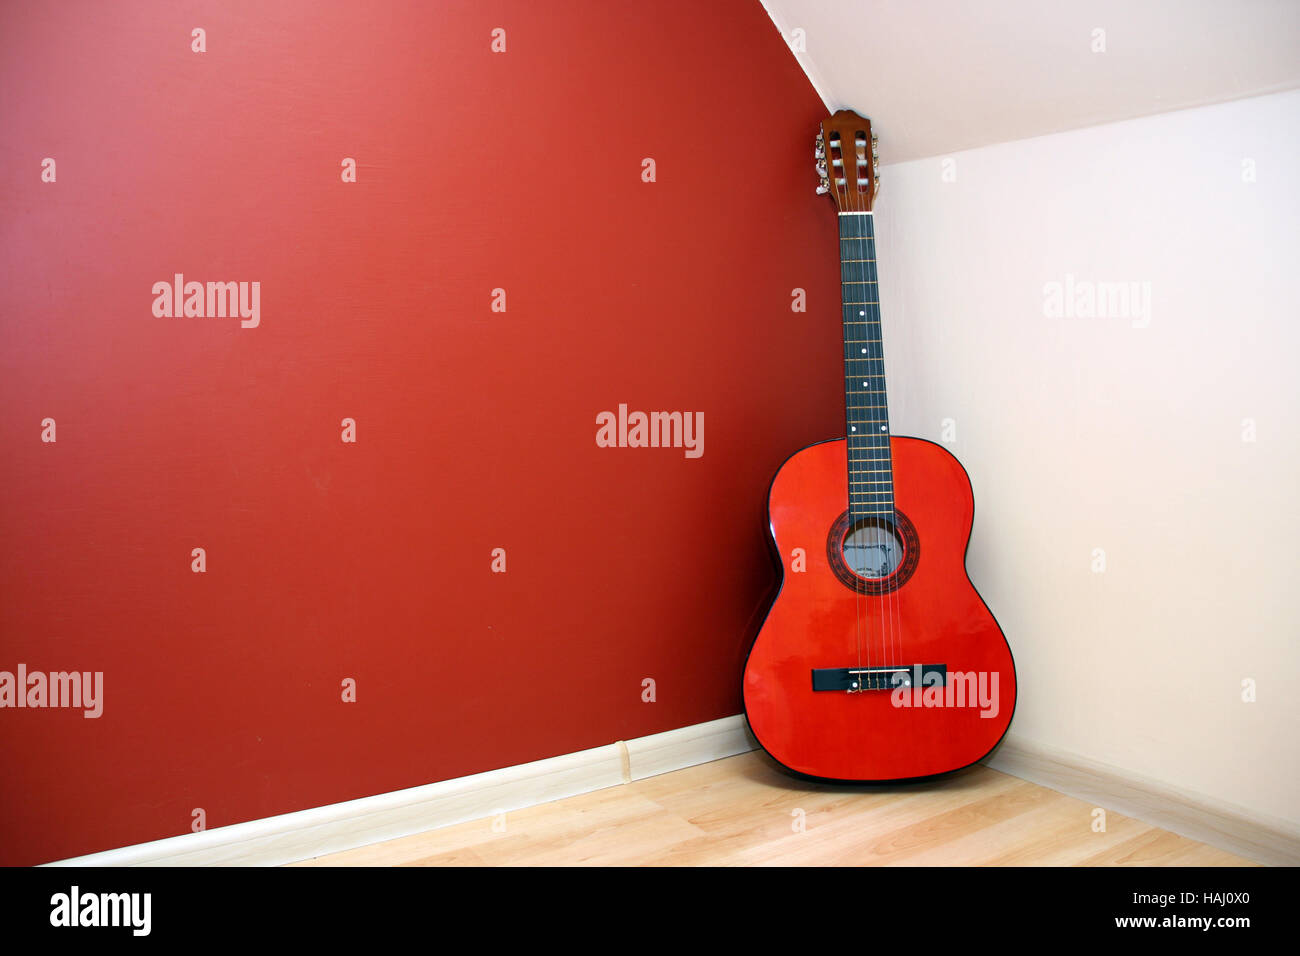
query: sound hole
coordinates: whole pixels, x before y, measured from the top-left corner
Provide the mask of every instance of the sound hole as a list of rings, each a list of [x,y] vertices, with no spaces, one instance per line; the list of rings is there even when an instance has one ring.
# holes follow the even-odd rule
[[[882,522],[872,520],[851,530],[844,540],[843,553],[848,568],[860,577],[872,580],[884,579],[893,573],[902,561],[903,543],[891,527]]]
[[[868,516],[851,522],[848,511],[841,514],[828,533],[826,552],[832,571],[845,586],[862,594],[879,595],[896,590],[908,581],[919,565],[920,543],[915,527],[904,513],[896,510],[892,516]]]

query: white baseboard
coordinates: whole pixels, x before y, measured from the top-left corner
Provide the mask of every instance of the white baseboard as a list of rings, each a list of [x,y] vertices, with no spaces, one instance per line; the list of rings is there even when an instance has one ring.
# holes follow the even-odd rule
[[[750,751],[756,747],[742,716],[734,716],[637,739],[437,783],[58,861],[50,866],[124,866],[281,865],[569,797]]]
[[[399,791],[58,861],[50,866],[279,865],[354,848],[598,790],[757,749],[743,716],[735,716],[575,753]],[[985,763],[992,768],[1263,863],[1288,866],[1300,864],[1300,834],[1284,822],[1261,817],[1246,810],[1175,790],[1158,782],[1009,734]]]
[[[987,766],[1099,806],[1225,850],[1262,864],[1295,866],[1300,863],[1300,832],[1285,821],[1270,818],[1197,794],[1181,791],[1155,780],[1008,734],[994,754],[984,761]]]

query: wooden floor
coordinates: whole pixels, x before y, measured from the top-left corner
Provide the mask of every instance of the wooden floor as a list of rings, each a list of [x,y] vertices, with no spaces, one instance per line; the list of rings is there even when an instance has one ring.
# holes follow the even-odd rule
[[[759,751],[547,804],[322,857],[296,865],[997,865],[1253,865],[1249,860],[1117,814],[1107,813],[1104,832],[1093,832],[1093,805],[981,766],[940,781],[888,789],[824,785],[794,780]]]

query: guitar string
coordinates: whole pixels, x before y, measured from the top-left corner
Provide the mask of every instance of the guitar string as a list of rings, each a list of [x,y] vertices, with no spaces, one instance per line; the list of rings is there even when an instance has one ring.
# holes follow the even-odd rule
[[[871,216],[855,212],[845,217],[847,229],[842,230],[850,239],[849,265],[843,299],[846,304],[846,342],[862,344],[856,355],[848,350],[853,366],[846,392],[852,424],[848,439],[851,513],[850,529],[862,521],[855,550],[854,574],[864,582],[855,586],[855,608],[861,607],[867,650],[867,664],[865,672],[859,667],[858,688],[861,693],[875,688],[878,683],[873,642],[879,628],[881,665],[885,664],[885,604],[880,594],[874,595],[875,623],[867,612],[874,606],[866,582],[872,579],[868,562],[872,546],[869,536],[863,543],[863,531],[875,525],[879,493],[874,484],[878,477],[873,467],[857,468],[853,465],[874,465],[877,440],[871,428],[870,403],[873,356],[867,340],[871,337],[873,319],[868,313],[867,285],[869,281],[871,252],[866,220]],[[843,165],[846,191],[858,192],[859,157],[855,131],[851,177],[848,162]],[[863,382],[861,393],[854,383]],[[861,510],[861,520],[853,511]]]
[[[865,383],[867,389],[863,397],[864,411],[871,412],[865,420],[872,423],[869,447],[875,460],[878,450],[885,452],[875,464],[889,461],[888,434],[876,430],[878,408],[872,392],[884,395],[883,373],[878,297],[873,289],[866,288],[877,274],[877,256],[874,238],[874,213],[862,217],[863,247],[862,280],[864,287],[862,295],[864,318],[870,318],[864,339],[876,339],[865,343],[869,370]],[[893,610],[887,585],[889,552],[887,544],[882,549],[883,564],[880,571],[877,607],[881,639],[881,674],[873,676],[873,687],[879,689],[886,671],[893,663],[888,640],[893,626]],[[879,529],[884,528],[882,500],[887,494],[892,499],[892,490],[879,491],[877,485],[867,485],[872,491],[872,522]],[[858,179],[862,179],[866,140],[864,131],[862,146],[858,145],[855,132],[855,150],[858,154],[859,168],[854,169]],[[871,481],[880,481],[880,470],[873,468]]]
[[[892,420],[889,422],[890,452],[891,509],[893,513],[895,535],[891,546],[897,548],[896,574],[903,574],[904,563],[909,557],[908,544],[903,534],[899,517],[897,492],[898,482],[892,452],[893,425]],[[906,667],[911,663],[922,663],[909,661],[905,649],[906,623],[904,611],[904,597],[901,592],[902,578],[898,582],[900,586],[894,592],[897,611],[897,666]],[[882,381],[888,381],[883,354],[883,318],[882,321],[881,343],[882,355]],[[880,287],[878,283],[877,288],[877,299],[880,299]],[[874,187],[875,168],[873,155],[873,185]],[[879,265],[877,261],[877,279],[879,279]],[[922,683],[924,675],[918,675]],[[882,384],[882,388],[887,389],[887,385]],[[887,417],[891,417],[887,408]]]
[[[880,305],[879,260],[879,246],[875,236],[873,215],[872,219],[873,249],[873,273],[876,307],[879,356],[880,388],[884,400],[885,444],[889,470],[889,508],[891,515],[891,524],[887,541],[887,565],[891,576],[901,573],[905,547],[899,527],[897,504],[897,483],[892,452],[892,425],[889,412],[887,386],[888,377],[885,365],[883,342],[883,310]],[[891,605],[890,626],[890,668],[906,667],[903,651],[902,599],[896,587],[889,591]]]
[[[846,377],[852,373],[848,314],[851,310],[845,284],[846,273],[845,252],[845,216],[837,216],[837,226],[841,279],[842,327],[844,334],[844,372]],[[848,522],[845,533],[845,544],[853,531],[854,519],[852,420],[854,415],[849,395],[846,391],[846,490]],[[864,624],[863,598],[855,583],[854,591],[855,613],[855,642],[857,669],[856,689],[860,694],[864,689],[862,651]],[[834,165],[834,152],[828,132],[826,138],[828,163],[831,181],[836,193],[838,210],[843,211],[847,201],[848,192],[847,173],[845,173],[845,189],[841,191]],[[836,140],[841,162],[840,170],[845,171],[843,142],[841,138]],[[850,567],[851,574],[856,574],[857,568]],[[837,543],[842,552],[844,543]],[[854,680],[849,682],[853,690]],[[851,267],[846,271],[852,275]]]
[[[893,523],[885,522],[883,513],[879,518],[882,528],[882,550],[881,585],[883,592],[881,605],[882,617],[882,652],[889,672],[898,665],[895,635],[898,629],[899,606],[896,591],[888,586],[893,572],[893,557],[896,532],[896,496],[892,457],[892,438],[889,427],[887,389],[883,353],[883,321],[879,302],[879,256],[874,227],[874,213],[863,226],[869,237],[869,267],[866,271],[872,288],[870,301],[875,303],[872,313],[872,330],[875,340],[873,371],[878,378],[874,383],[882,401],[868,403],[881,406],[874,410],[886,413],[879,419],[871,418],[882,423],[877,435],[888,473],[888,484],[883,497],[887,497]]]
[[[879,473],[888,475],[884,490],[878,492],[874,484],[863,485],[871,493],[861,496],[872,500],[873,521],[880,530],[881,563],[879,580],[881,591],[876,607],[879,613],[882,671],[878,677],[871,677],[871,687],[886,688],[893,684],[885,679],[902,663],[901,600],[889,581],[901,567],[901,556],[896,564],[893,557],[898,550],[896,487],[893,472],[892,448],[883,353],[883,324],[879,304],[878,255],[874,229],[874,213],[862,217],[862,234],[863,250],[861,266],[862,303],[876,303],[861,310],[864,320],[869,307],[871,314],[863,338],[876,340],[864,343],[870,369],[864,384],[863,411],[886,411],[879,420],[872,414],[863,421],[872,422],[871,439],[866,445],[866,451],[885,453],[871,463],[886,463],[886,469],[869,469],[869,477],[859,476],[862,481],[875,482]],[[869,142],[864,130],[859,144],[855,130],[855,173],[870,186],[870,177],[861,175],[866,165],[873,161],[865,154]],[[873,391],[884,397],[879,403],[872,400]]]
[[[855,469],[850,465],[851,498],[856,498],[862,512],[863,530],[876,527],[878,505],[873,499],[880,497],[873,482],[878,480],[875,451],[878,446],[875,434],[870,425],[871,388],[874,371],[869,339],[873,336],[873,316],[869,314],[869,261],[872,257],[866,221],[870,215],[852,215],[845,218],[850,225],[845,231],[852,237],[850,277],[844,300],[854,304],[846,311],[857,316],[847,320],[854,325],[846,328],[846,340],[862,344],[853,360],[858,364],[848,384],[847,394],[856,424],[849,440],[851,462],[856,451],[859,464],[869,467]],[[881,595],[876,594],[874,603],[876,622],[867,622],[867,672],[859,675],[859,685],[862,690],[874,689],[877,684],[871,642],[879,628],[883,666],[884,654],[885,605]],[[873,606],[866,584],[873,576],[868,562],[874,546],[870,536],[859,533],[855,573],[863,579],[863,601],[867,610]],[[859,159],[855,132],[853,177],[845,170],[846,185],[858,191]],[[860,332],[856,331],[857,324],[864,326]],[[854,384],[860,381],[862,391]]]
[[[858,463],[873,466],[875,438],[871,431],[868,410],[872,370],[870,343],[866,340],[871,337],[871,317],[867,306],[866,289],[870,269],[871,250],[866,233],[866,222],[871,216],[849,216],[849,234],[854,236],[852,256],[855,268],[848,269],[854,285],[850,291],[849,302],[861,303],[848,311],[857,313],[851,321],[862,324],[862,332],[853,334],[848,338],[861,340],[863,346],[858,352],[854,378],[849,383],[849,395],[860,394],[859,401],[853,403],[858,428],[864,429],[853,444],[857,448]],[[854,470],[854,479],[858,481],[858,504],[862,509],[863,529],[871,528],[875,521],[875,485],[869,484],[876,479],[874,466]],[[871,645],[877,629],[884,627],[884,616],[879,596],[875,596],[875,623],[871,622],[869,614],[866,626],[867,644],[867,672],[858,677],[859,688],[866,691],[875,687],[875,663]],[[871,610],[873,596],[866,589],[871,577],[868,561],[872,548],[869,534],[865,546],[859,533],[857,574],[863,579],[863,611]],[[859,191],[857,133],[854,134],[852,190]],[[862,381],[862,393],[853,383]],[[845,168],[845,178],[849,179],[849,171]]]
[[[867,670],[858,675],[858,693],[866,693],[871,687],[871,672],[875,665],[872,649],[871,597],[860,584],[854,583],[854,592],[862,590],[862,594],[856,599],[862,603],[862,633],[867,645]],[[853,395],[858,391],[853,388],[853,382],[861,373],[861,359],[854,355],[853,379],[848,382],[848,402],[854,409],[852,417],[858,430],[866,427],[861,422],[861,402],[853,402]],[[850,259],[861,260],[867,258],[866,253],[861,251],[862,243],[857,226],[862,216],[848,216],[848,232],[853,238],[849,254]],[[849,159],[844,160],[845,189],[857,194],[857,162],[857,147],[847,155],[854,158],[853,177],[849,177]],[[866,580],[866,565],[861,533],[855,531],[858,535],[857,557],[853,570],[855,578]],[[857,441],[849,437],[849,457],[851,463],[855,456],[861,465],[863,443],[867,437],[860,431],[849,434],[857,434]],[[854,468],[854,464],[850,464],[849,490],[854,489],[853,480],[866,481],[859,468]],[[854,261],[849,267],[850,282],[862,273],[863,261]],[[858,302],[857,285],[845,290],[845,302]],[[858,510],[865,511],[865,494],[859,492],[848,496],[857,499]],[[849,321],[856,321],[864,316],[854,314],[863,311],[857,306],[849,306]],[[858,325],[845,326],[849,333],[847,337],[851,343],[855,338],[863,338],[852,332]],[[858,526],[858,515],[853,514],[849,524],[850,529]],[[848,354],[854,354],[851,345]],[[866,485],[858,485],[859,490]]]
[[[857,232],[861,235],[857,256],[861,260],[858,264],[861,285],[855,299],[862,303],[857,315],[864,325],[859,338],[863,341],[862,358],[860,413],[861,427],[865,432],[860,441],[863,462],[869,467],[858,470],[866,528],[878,529],[879,494],[873,482],[878,480],[878,441],[873,422],[871,392],[875,391],[875,365],[870,342],[875,330],[874,317],[866,284],[869,280],[872,251],[869,238],[869,215],[854,218],[858,223]],[[871,633],[879,631],[882,653],[881,666],[885,666],[883,637],[886,624],[885,606],[882,594],[878,592],[875,596],[876,621]],[[864,550],[863,575],[868,581],[876,577],[868,563],[872,551],[876,550],[875,533],[868,537],[868,547]],[[854,186],[860,190],[860,160],[856,131],[854,137]],[[868,687],[874,688],[877,682],[876,673],[866,675]]]
[[[880,382],[880,388],[884,400],[885,444],[889,470],[889,507],[891,522],[887,542],[891,577],[902,573],[906,549],[898,518],[897,497],[897,479],[892,451],[892,429],[887,387],[888,376],[885,365],[883,339],[883,314],[879,276],[879,246],[875,236],[873,215],[872,220],[873,248],[873,273],[877,318]],[[890,589],[891,611],[891,630],[890,634],[891,668],[906,667],[908,663],[904,653],[904,627],[902,598],[898,588]],[[871,184],[874,189],[874,155],[867,158],[872,167]]]
[[[870,319],[863,294],[868,275],[870,253],[865,234],[865,221],[869,216],[852,215],[846,218],[850,225],[847,231],[853,238],[850,256],[854,261],[848,270],[853,284],[846,293],[846,301],[861,304],[849,307],[850,321],[854,323],[847,338],[852,341],[861,339],[863,346],[855,357],[854,378],[847,383],[849,400],[854,409],[856,442],[850,437],[851,459],[856,454],[858,465],[871,465],[873,441],[866,416],[866,387],[870,384],[871,358],[866,339],[870,337]],[[860,531],[854,573],[863,580],[861,600],[867,617],[864,628],[868,647],[866,672],[859,675],[859,689],[864,692],[874,687],[872,643],[876,628],[883,626],[880,602],[876,601],[876,622],[870,622],[872,602],[866,583],[871,578],[868,563],[871,548],[869,536],[864,546]],[[876,520],[871,514],[872,486],[868,482],[875,480],[872,468],[851,467],[851,481],[858,481],[855,497],[862,513],[864,531]],[[845,163],[846,186],[856,192],[858,175],[856,133],[854,139],[852,179]],[[859,393],[855,383],[863,380],[864,391]],[[863,327],[861,333],[853,332],[859,322]],[[860,401],[853,401],[853,395],[861,395]]]
[[[847,386],[850,380],[846,377],[854,373],[849,318],[852,308],[848,303],[852,301],[847,291],[846,280],[853,275],[852,265],[844,260],[859,257],[851,252],[847,257],[844,252],[846,233],[851,235],[851,230],[844,228],[854,217],[839,216],[837,224],[841,279],[842,325],[844,336],[844,370]],[[855,522],[854,493],[854,464],[853,445],[854,413],[851,392],[846,390],[845,398],[846,416],[846,478],[848,523],[845,532],[845,544],[853,532]],[[869,632],[867,626],[865,600],[855,581],[854,590],[857,673],[850,683],[851,688],[861,693],[865,690],[862,651],[864,636],[868,643],[868,669],[870,665]],[[839,210],[845,210],[849,194],[846,155],[842,136],[837,141],[844,186],[842,192],[833,163],[834,155],[829,149],[831,179],[836,191]],[[850,565],[850,574],[856,578],[859,570],[855,559]]]

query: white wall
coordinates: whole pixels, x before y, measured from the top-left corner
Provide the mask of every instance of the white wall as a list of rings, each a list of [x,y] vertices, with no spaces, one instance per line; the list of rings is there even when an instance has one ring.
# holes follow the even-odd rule
[[[888,371],[895,431],[940,440],[943,419],[955,419],[956,439],[947,445],[966,465],[975,488],[976,516],[968,569],[1011,641],[1022,685],[1012,733],[1025,740],[1088,757],[1266,817],[1300,823],[1300,480],[1300,387],[1300,93],[1290,92],[954,153],[955,182],[943,181],[944,157],[885,166],[877,211]],[[1150,283],[1149,325],[1140,318],[1048,317],[1044,284],[1078,280]],[[1242,680],[1256,680],[1258,701],[1242,702]],[[1105,572],[1092,571],[1095,548],[1105,549]],[[1255,441],[1243,441],[1244,419],[1255,421]],[[1253,160],[1256,182],[1243,182],[1244,161]]]

